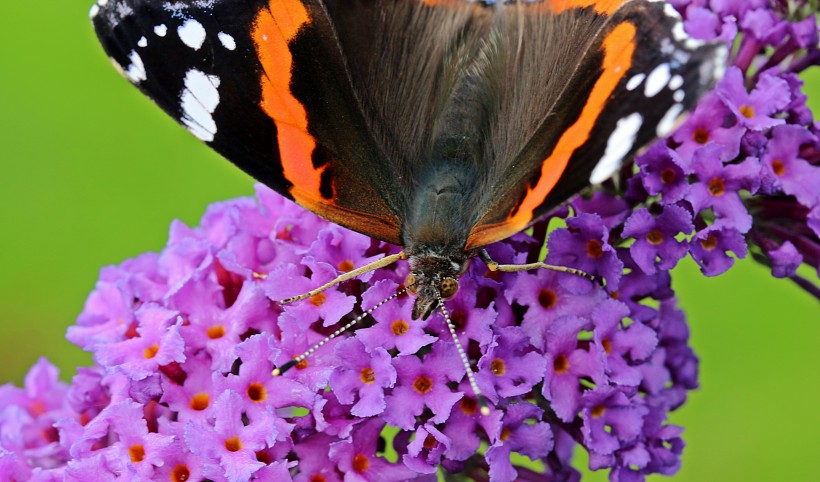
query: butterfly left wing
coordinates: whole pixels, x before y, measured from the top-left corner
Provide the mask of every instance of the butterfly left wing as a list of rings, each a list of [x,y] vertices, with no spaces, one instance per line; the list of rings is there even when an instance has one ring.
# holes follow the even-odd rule
[[[708,44],[691,39],[684,31],[681,18],[667,2],[644,0],[551,0],[523,9],[530,24],[507,31],[508,43],[522,46],[520,55],[508,57],[500,70],[506,73],[505,84],[534,95],[543,89],[561,89],[548,106],[534,100],[514,97],[510,107],[500,112],[496,130],[491,134],[497,170],[486,175],[488,179],[499,181],[491,185],[479,202],[480,210],[467,242],[467,250],[474,249],[505,238],[521,230],[587,186],[603,182],[617,170],[623,161],[655,138],[668,133],[680,115],[692,107],[700,96],[712,86],[723,72],[726,50],[723,44]],[[528,54],[526,48],[532,45],[542,45],[550,49],[541,56]],[[576,51],[583,52],[576,64],[568,61]],[[557,42],[574,42],[569,48]],[[571,15],[572,21],[561,20]]]
[[[195,136],[260,181],[312,211],[340,225],[394,244],[401,244],[402,200],[394,173],[362,112],[359,95],[353,90],[341,48],[323,3],[319,0],[217,0],[182,2],[159,0],[98,0],[91,12],[92,21],[104,48],[122,74]]]

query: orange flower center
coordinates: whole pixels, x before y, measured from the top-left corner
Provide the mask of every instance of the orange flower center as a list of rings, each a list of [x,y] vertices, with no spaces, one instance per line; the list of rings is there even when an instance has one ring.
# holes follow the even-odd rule
[[[463,413],[470,415],[476,412],[478,404],[476,400],[471,398],[462,398],[461,400],[460,407]]]
[[[717,178],[717,177],[710,180],[708,184],[708,189],[710,193],[714,196],[720,196],[724,193],[725,187],[724,182],[722,178]]]
[[[266,398],[266,388],[262,383],[258,382],[253,382],[248,385],[247,392],[249,399],[255,402],[263,402]]]
[[[360,377],[361,381],[366,384],[370,384],[374,383],[376,378],[375,373],[373,369],[369,367],[366,367],[361,369]]]
[[[505,363],[501,358],[497,358],[491,361],[490,370],[494,375],[499,376],[503,376],[506,370]]]
[[[606,407],[603,405],[596,405],[591,411],[590,415],[591,413],[592,418],[596,419],[602,417],[606,411]]]
[[[772,167],[774,174],[778,176],[782,176],[785,172],[785,167],[783,161],[779,160],[774,160],[772,163]]]
[[[352,271],[355,267],[354,263],[350,260],[344,260],[339,263],[338,266],[339,271],[346,272]]]
[[[153,344],[144,350],[144,358],[146,359],[150,359],[154,358],[157,354],[159,349],[159,345],[157,344]]]
[[[602,244],[600,240],[592,239],[587,242],[586,246],[587,256],[593,259],[598,259],[602,257],[604,253],[603,254]]]
[[[707,143],[710,139],[709,132],[702,128],[696,128],[693,133],[693,140],[697,143],[703,145]]]
[[[128,451],[132,462],[138,463],[144,460],[145,454],[145,450],[143,445],[139,444],[135,444],[130,447]]]
[[[264,451],[259,451],[255,453],[257,461],[261,462],[267,465],[273,462],[271,455],[268,452]]]
[[[557,297],[556,293],[552,290],[547,288],[543,288],[539,293],[538,298],[539,304],[545,309],[550,309],[555,305],[557,301]]]
[[[554,360],[554,369],[555,373],[562,374],[566,373],[569,367],[568,360],[565,355],[562,354],[557,356]]]
[[[467,323],[467,315],[463,310],[455,309],[450,315],[451,321],[457,331],[461,331]]]
[[[655,228],[646,233],[646,238],[649,243],[653,245],[657,245],[661,244],[664,240],[664,235],[659,229]]]
[[[325,303],[327,299],[327,295],[323,293],[317,293],[309,298],[310,303],[317,307],[320,307]]]
[[[178,464],[173,469],[170,474],[170,478],[172,482],[185,482],[189,480],[190,476],[190,469],[186,465],[182,464]]]
[[[511,434],[511,432],[508,427],[504,427],[501,432],[499,438],[502,442],[508,440]]]
[[[424,394],[428,392],[432,389],[432,381],[428,376],[421,375],[414,381],[413,386],[416,391],[421,394]]]
[[[400,336],[406,334],[409,330],[409,325],[406,321],[401,319],[396,319],[391,325],[391,329],[392,333],[396,336]]]
[[[353,464],[352,462],[353,469],[357,472],[362,473],[368,470],[369,466],[369,459],[365,455],[361,454],[356,454],[353,459]]]
[[[707,238],[700,241],[701,246],[706,250],[710,251],[717,247],[718,241],[717,237],[713,234],[710,234]]]
[[[226,440],[224,444],[226,449],[230,452],[236,452],[242,449],[242,445],[241,441],[238,437],[234,436]]]
[[[739,108],[740,113],[745,117],[749,119],[753,118],[755,115],[755,111],[753,107],[748,105],[744,105]]]
[[[661,171],[660,178],[663,184],[669,185],[675,183],[677,176],[675,170],[671,168],[666,168]]]
[[[604,349],[606,354],[608,355],[611,353],[612,347],[611,341],[609,339],[605,339],[602,341],[602,345]]]
[[[225,326],[221,325],[214,325],[209,327],[207,331],[207,336],[211,339],[218,339],[224,336],[226,332]]]
[[[201,411],[206,409],[209,405],[209,395],[204,392],[200,392],[193,396],[190,402],[190,408],[196,411]]]

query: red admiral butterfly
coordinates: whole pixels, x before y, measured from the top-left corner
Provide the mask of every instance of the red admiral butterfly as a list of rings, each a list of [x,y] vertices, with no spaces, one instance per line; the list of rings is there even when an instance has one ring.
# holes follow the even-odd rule
[[[677,120],[721,74],[725,47],[693,40],[684,33],[681,18],[667,2],[646,0],[548,0],[516,3],[445,0],[99,0],[90,13],[103,47],[124,75],[188,130],[257,179],[324,218],[364,234],[405,247],[417,296],[413,317],[426,316],[457,289],[457,277],[484,246],[517,233],[586,186],[606,180],[626,159],[653,138],[667,134]]]

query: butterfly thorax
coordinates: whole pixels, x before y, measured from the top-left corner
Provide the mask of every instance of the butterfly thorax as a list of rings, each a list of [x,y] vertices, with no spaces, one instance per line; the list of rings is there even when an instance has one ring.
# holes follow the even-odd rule
[[[415,187],[414,204],[410,210],[411,215],[403,227],[403,245],[408,256],[415,285],[412,289],[418,296],[413,312],[414,319],[420,316],[426,318],[438,304],[437,295],[442,295],[445,299],[451,297],[442,290],[442,283],[457,287],[456,279],[465,270],[468,259],[474,254],[465,251],[468,236],[474,224],[477,203],[476,198],[479,192],[475,160],[480,151],[475,134],[469,128],[457,122],[450,122],[450,128],[441,133],[434,143],[429,167]]]

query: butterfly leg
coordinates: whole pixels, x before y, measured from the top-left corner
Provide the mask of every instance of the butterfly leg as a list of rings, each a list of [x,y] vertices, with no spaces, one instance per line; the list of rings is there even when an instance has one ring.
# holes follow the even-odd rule
[[[562,266],[551,265],[541,262],[522,264],[500,264],[494,261],[486,250],[482,249],[479,254],[481,258],[491,271],[512,272],[523,271],[537,269],[545,269],[572,274],[589,280],[595,282],[596,278],[592,275],[578,269]]]
[[[340,283],[380,268],[388,266],[399,260],[406,259],[404,251],[396,254],[387,256],[361,267],[345,273],[327,283],[308,292],[281,300],[278,304],[282,305],[309,298],[323,291]]]

